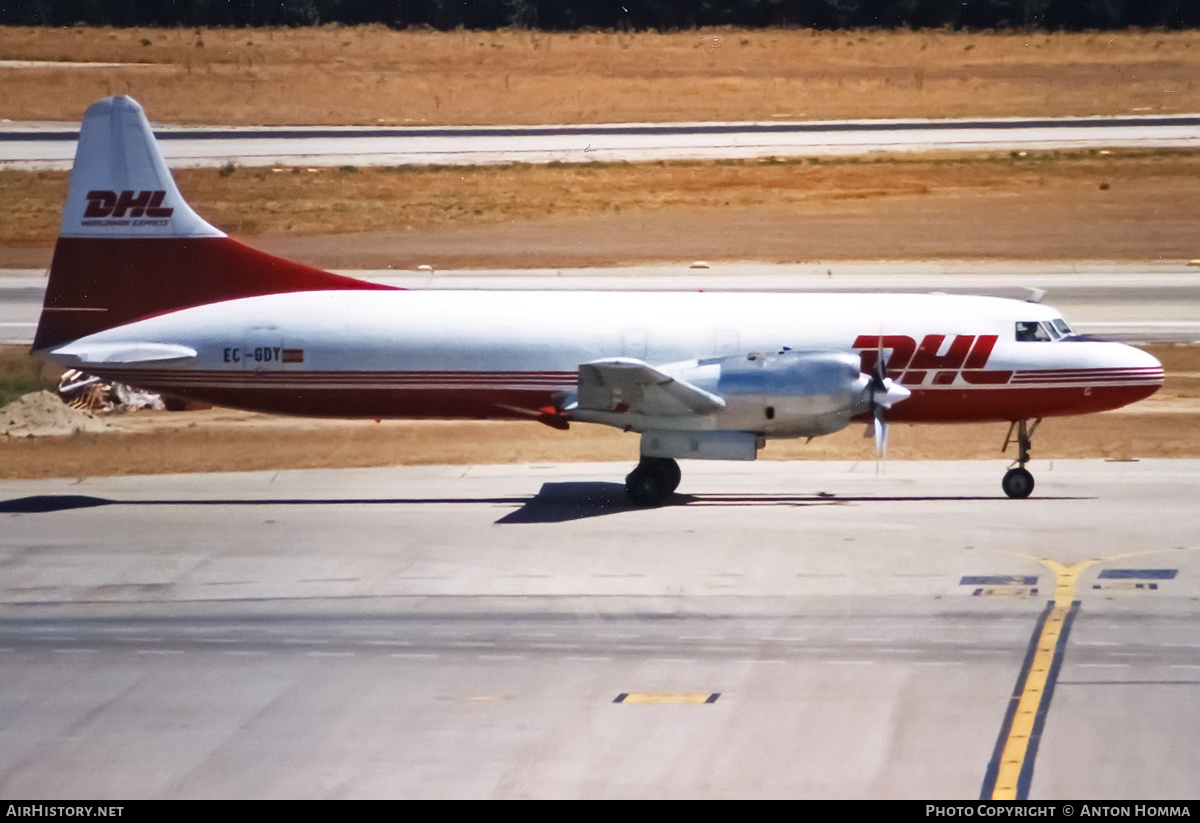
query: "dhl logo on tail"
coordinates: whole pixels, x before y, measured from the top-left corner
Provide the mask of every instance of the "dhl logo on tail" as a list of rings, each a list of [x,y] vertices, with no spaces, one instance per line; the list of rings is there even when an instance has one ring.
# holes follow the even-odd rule
[[[174,213],[174,208],[161,206],[167,193],[163,190],[144,190],[136,193],[132,190],[125,190],[119,193],[105,190],[91,190],[86,195],[88,204],[83,216],[85,225],[96,225],[101,223],[88,222],[107,218],[117,219],[126,217],[127,213],[130,218],[167,219]]]

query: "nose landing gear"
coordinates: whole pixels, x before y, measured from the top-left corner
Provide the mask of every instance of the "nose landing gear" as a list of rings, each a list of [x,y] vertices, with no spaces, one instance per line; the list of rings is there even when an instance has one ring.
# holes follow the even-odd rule
[[[681,471],[675,459],[656,457],[643,457],[626,479],[626,493],[635,504],[641,506],[651,506],[661,504],[675,491],[681,481]]]
[[[1031,438],[1041,421],[1040,417],[1030,424],[1026,419],[1011,422],[1002,451],[1006,451],[1013,438],[1014,428],[1017,434],[1016,439],[1018,449],[1017,466],[1009,469],[1002,481],[1002,489],[1010,499],[1026,499],[1034,489],[1034,477],[1024,466],[1030,460]]]

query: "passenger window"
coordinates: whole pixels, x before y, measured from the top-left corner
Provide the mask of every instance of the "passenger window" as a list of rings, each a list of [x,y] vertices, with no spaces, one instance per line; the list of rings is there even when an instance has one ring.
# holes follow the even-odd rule
[[[1049,342],[1052,338],[1048,330],[1040,322],[1032,321],[1017,322],[1015,329],[1015,339],[1019,342],[1030,342],[1034,341],[1045,342]]]

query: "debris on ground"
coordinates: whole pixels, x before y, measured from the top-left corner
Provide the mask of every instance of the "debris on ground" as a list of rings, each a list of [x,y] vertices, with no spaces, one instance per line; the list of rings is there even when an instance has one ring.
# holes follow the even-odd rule
[[[0,433],[9,437],[65,436],[80,432],[95,432],[107,429],[107,423],[86,412],[70,407],[49,390],[25,395],[0,410]]]
[[[142,390],[117,382],[107,383],[95,376],[73,369],[62,374],[58,389],[58,396],[65,403],[73,408],[92,415],[129,412],[142,409],[165,410],[166,405],[162,396],[156,393]]]

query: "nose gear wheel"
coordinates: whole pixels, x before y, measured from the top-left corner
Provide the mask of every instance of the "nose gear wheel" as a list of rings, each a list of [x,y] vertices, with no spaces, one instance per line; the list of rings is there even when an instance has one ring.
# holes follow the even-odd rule
[[[1002,481],[1002,489],[1010,499],[1024,499],[1030,496],[1035,486],[1033,475],[1025,468],[1025,464],[1030,461],[1031,440],[1033,434],[1041,421],[1041,417],[1030,423],[1024,419],[1011,422],[1002,451],[1007,451],[1008,446],[1013,440],[1014,428],[1016,432],[1016,441],[1018,448],[1017,464],[1006,473]]]

